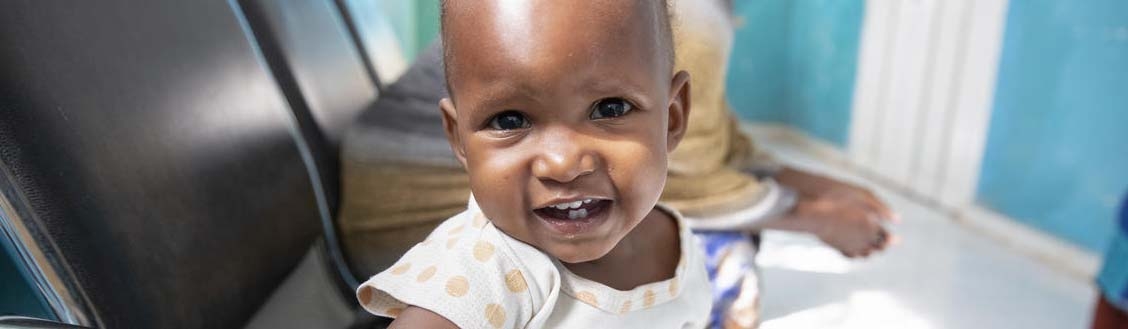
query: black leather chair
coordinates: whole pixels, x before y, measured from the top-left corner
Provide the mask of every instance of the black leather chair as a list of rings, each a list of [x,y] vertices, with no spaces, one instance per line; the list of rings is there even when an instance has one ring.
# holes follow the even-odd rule
[[[257,45],[237,2],[214,0],[107,0],[95,2],[21,0],[5,2],[0,15],[0,159],[0,227],[12,239],[59,320],[67,323],[108,328],[230,328],[243,326],[293,269],[322,232],[332,209],[322,183],[324,165],[315,153],[333,147],[331,134],[347,114],[320,112],[322,100],[299,104],[279,87]],[[309,140],[313,123],[329,144],[325,147]]]
[[[240,4],[269,65],[295,115],[316,162],[331,215],[335,218],[340,198],[340,168],[339,154],[342,134],[360,112],[375,102],[378,95],[378,82],[373,68],[367,65],[338,4],[331,0],[239,0]],[[326,236],[337,264],[346,265],[335,233]],[[351,294],[358,284],[357,279],[342,266],[340,273],[345,280],[345,291]],[[325,228],[327,232],[336,233],[331,225]]]
[[[239,0],[241,5],[271,68],[292,108],[299,114],[298,119],[308,133],[307,137],[321,152],[326,161],[336,161],[343,132],[361,110],[375,102],[378,94],[377,83],[362,59],[362,53],[355,43],[337,5],[331,0]],[[335,185],[325,184],[329,193],[336,195]],[[335,177],[334,166],[325,171]]]
[[[335,0],[349,29],[352,38],[363,55],[362,59],[366,65],[367,71],[378,83],[378,87],[382,90],[398,80],[400,74],[404,73],[408,68],[410,60],[402,55],[402,46],[396,35],[389,17],[383,11],[382,0]]]

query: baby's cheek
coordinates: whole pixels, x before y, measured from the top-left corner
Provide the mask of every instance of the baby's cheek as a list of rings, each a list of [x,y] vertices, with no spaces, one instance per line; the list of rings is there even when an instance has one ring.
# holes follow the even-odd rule
[[[660,145],[650,145],[650,143],[634,142],[620,142],[608,156],[608,164],[611,177],[624,202],[630,203],[632,215],[638,215],[640,220],[642,215],[648,213],[660,195],[666,179],[666,156],[665,149]]]
[[[498,223],[496,219],[520,218],[524,209],[523,205],[525,194],[522,190],[522,169],[512,161],[503,156],[495,156],[488,159],[476,159],[472,161],[469,169],[471,180],[471,189],[483,211],[500,226],[510,226],[509,223]]]

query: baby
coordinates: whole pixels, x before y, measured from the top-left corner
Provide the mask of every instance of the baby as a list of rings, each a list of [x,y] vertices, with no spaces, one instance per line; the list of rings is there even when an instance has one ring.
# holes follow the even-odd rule
[[[673,48],[666,3],[656,0],[464,0],[443,2],[442,33],[450,98],[440,101],[445,131],[455,155],[468,171],[472,193],[466,211],[447,220],[388,269],[362,284],[357,293],[361,305],[374,314],[396,318],[391,327],[537,328],[542,327],[612,328],[657,325],[661,327],[705,327],[711,305],[710,289],[701,252],[679,213],[657,204],[665,183],[668,156],[684,135],[690,108],[688,72],[673,72]]]

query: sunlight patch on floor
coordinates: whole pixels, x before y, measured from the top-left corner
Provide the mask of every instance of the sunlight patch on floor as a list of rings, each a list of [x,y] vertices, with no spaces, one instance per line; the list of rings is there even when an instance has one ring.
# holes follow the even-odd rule
[[[799,235],[788,235],[782,236],[776,235],[774,239],[765,239],[762,243],[761,248],[771,250],[769,253],[762,253],[757,256],[757,263],[762,268],[772,268],[797,271],[833,274],[844,274],[850,272],[852,268],[851,261],[835,250],[818,244],[817,239],[811,237]]]
[[[810,328],[833,329],[929,329],[934,328],[928,321],[910,310],[906,309],[890,294],[879,291],[859,291],[851,294],[846,301],[833,303],[796,312],[767,321],[762,324],[761,329],[797,329]]]

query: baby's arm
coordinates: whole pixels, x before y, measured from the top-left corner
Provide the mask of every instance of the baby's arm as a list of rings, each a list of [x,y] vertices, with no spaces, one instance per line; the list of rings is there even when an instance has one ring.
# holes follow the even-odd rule
[[[388,329],[411,328],[443,328],[458,329],[459,327],[452,322],[440,315],[423,308],[408,305],[390,325]]]

